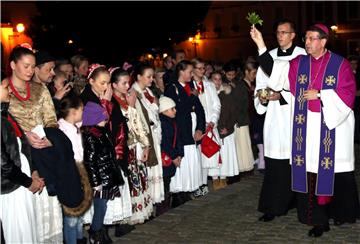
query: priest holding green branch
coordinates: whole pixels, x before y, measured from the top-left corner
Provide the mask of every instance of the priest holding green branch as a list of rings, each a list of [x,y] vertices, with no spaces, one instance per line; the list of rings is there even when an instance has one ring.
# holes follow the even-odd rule
[[[292,190],[296,192],[297,199],[298,219],[302,223],[314,226],[307,235],[317,237],[329,230],[329,219],[334,219],[334,225],[340,225],[344,223],[355,223],[360,216],[359,198],[354,173],[354,116],[353,107],[356,89],[355,79],[348,61],[342,57],[325,48],[329,38],[329,30],[324,24],[315,24],[307,29],[304,39],[307,55],[300,55],[291,61],[273,60],[266,48],[261,32],[259,32],[253,24],[249,34],[257,46],[259,53],[258,60],[263,70],[271,78],[267,86],[275,91],[288,90],[292,95],[290,100],[291,110],[291,150]]]

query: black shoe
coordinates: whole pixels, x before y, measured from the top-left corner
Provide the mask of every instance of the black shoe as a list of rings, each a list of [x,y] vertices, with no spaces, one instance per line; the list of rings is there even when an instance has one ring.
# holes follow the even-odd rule
[[[77,239],[77,242],[75,243],[80,244],[87,244],[87,239],[88,238],[84,237],[81,239]]]
[[[104,226],[102,230],[103,234],[103,240],[105,244],[109,244],[113,242],[108,233],[109,226]]]
[[[267,214],[265,214],[258,219],[260,221],[267,222],[272,221],[275,217],[275,215],[269,214],[265,213]]]
[[[103,230],[95,231],[91,231],[93,230],[89,229],[89,243],[92,244],[103,244],[105,243],[103,235]]]
[[[115,235],[116,237],[120,237],[125,235],[129,233],[136,228],[132,225],[126,224],[119,224],[115,226]]]
[[[309,229],[308,236],[318,237],[322,236],[324,232],[328,232],[330,229],[329,225],[327,224],[328,225],[314,226],[310,231]]]

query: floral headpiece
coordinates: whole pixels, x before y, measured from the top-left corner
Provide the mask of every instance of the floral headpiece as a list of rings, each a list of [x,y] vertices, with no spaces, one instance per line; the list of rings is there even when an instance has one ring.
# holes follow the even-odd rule
[[[88,72],[87,79],[90,79],[90,77],[94,71],[95,70],[98,68],[103,67],[105,67],[105,65],[101,65],[97,63],[93,63],[95,64],[91,64],[88,69]]]
[[[114,71],[118,69],[120,69],[120,67],[112,67],[108,69],[108,70],[110,74],[110,77]]]
[[[123,70],[127,71],[129,69],[133,67],[132,65],[126,62],[124,62],[123,67],[122,65]]]
[[[31,51],[33,51],[32,46],[28,43],[24,43],[20,44],[21,47],[29,49]]]

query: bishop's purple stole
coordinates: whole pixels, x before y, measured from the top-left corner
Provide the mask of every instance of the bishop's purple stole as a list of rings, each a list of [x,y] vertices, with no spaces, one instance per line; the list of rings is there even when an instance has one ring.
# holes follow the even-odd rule
[[[300,57],[295,90],[295,104],[293,121],[292,142],[292,190],[297,192],[308,193],[307,181],[306,160],[306,139],[307,117],[308,105],[307,100],[303,98],[304,91],[308,90],[310,73],[310,61],[311,55]],[[320,107],[321,119],[321,137],[318,169],[316,191],[316,195],[321,196],[333,196],[334,181],[335,153],[335,129],[329,130],[325,123],[322,110]],[[343,58],[340,56],[330,52],[331,55],[326,67],[321,89],[336,89],[338,82],[338,75]]]

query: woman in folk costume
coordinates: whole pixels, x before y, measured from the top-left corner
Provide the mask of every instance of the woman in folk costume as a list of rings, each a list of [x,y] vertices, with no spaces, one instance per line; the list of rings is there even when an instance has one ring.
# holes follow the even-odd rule
[[[2,224],[2,233],[5,240],[1,241],[5,243],[37,243],[36,223],[34,201],[35,196],[33,194],[41,190],[45,182],[41,179],[32,179],[31,176],[36,170],[31,161],[30,146],[24,133],[8,111],[9,101],[8,80],[4,79],[1,83],[0,87],[1,115],[1,184],[0,207],[0,217]]]
[[[149,133],[149,140],[150,144],[149,153],[146,165],[147,166],[149,187],[152,199],[154,204],[161,203],[164,199],[164,193],[163,176],[160,145],[161,143],[161,125],[158,111],[159,109],[157,100],[149,88],[151,85],[154,78],[154,69],[145,64],[139,64],[134,71],[134,77],[135,81],[131,88],[137,92],[137,100],[135,104],[135,107],[141,118],[147,126],[146,127],[147,133]]]
[[[202,136],[205,131],[205,113],[198,97],[194,93],[194,87],[191,81],[193,66],[191,62],[183,60],[176,67],[176,72],[178,76],[178,81],[175,82],[167,87],[165,91],[165,96],[172,98],[175,102],[177,112],[176,119],[179,135],[184,147],[184,156],[181,161],[181,165],[177,168],[175,176],[171,178],[170,187],[170,192],[175,193],[184,192],[192,192],[198,189],[202,185],[201,164],[198,151],[195,143],[201,140]],[[182,194],[181,201],[187,200],[187,194]]]
[[[51,128],[52,133],[57,133],[57,123],[55,111],[52,99],[48,90],[44,85],[30,81],[34,73],[36,63],[34,54],[31,50],[21,47],[15,47],[10,54],[10,64],[12,71],[12,75],[8,78],[11,91],[10,97],[9,112],[18,123],[20,127],[24,132],[31,146],[32,156],[32,160],[41,175],[40,167],[45,168],[33,159],[34,154],[33,151],[37,150],[37,156],[43,152],[54,151],[53,145],[47,137],[40,138],[37,134],[31,131],[38,125],[43,125],[46,131]],[[40,194],[35,194],[36,227],[38,238],[38,242],[55,242],[59,243],[63,241],[62,228],[62,216],[61,207],[58,198],[54,195],[49,196],[48,192],[50,185],[45,179],[45,186]],[[32,177],[39,178],[37,174]]]
[[[198,58],[196,58],[191,60],[194,67],[193,72],[193,79],[192,81],[196,90],[198,94],[198,97],[204,109],[206,122],[206,132],[211,131],[215,136],[215,141],[220,142],[217,128],[216,129],[220,113],[221,107],[220,101],[216,91],[215,85],[206,78],[205,73],[205,62]],[[194,193],[195,196],[204,195],[208,193],[207,181],[208,171],[209,168],[218,168],[221,161],[220,156],[220,151],[219,151],[209,158],[201,152],[201,145],[197,148],[199,149],[202,167],[202,185],[199,190]]]
[[[249,101],[248,96],[248,92],[245,85],[243,81],[236,80],[237,72],[237,67],[231,63],[227,63],[224,67],[225,77],[228,83],[230,83],[233,87],[232,94],[236,103],[232,105],[235,106],[236,122],[235,131],[235,135],[238,161],[239,165],[239,172],[247,172],[253,170],[254,166],[254,160],[251,143],[249,128],[249,124],[250,122],[248,112]]]
[[[128,178],[128,165],[127,154],[128,156],[127,139],[128,129],[126,123],[126,118],[120,110],[118,105],[111,97],[111,107],[112,107],[108,123],[110,128],[112,140],[113,144],[115,148],[116,160],[121,172],[122,176],[124,180],[124,184],[119,187],[120,188],[121,198],[116,198],[107,202],[107,208],[104,220],[104,224],[109,225],[115,224],[128,218],[132,215],[132,209],[130,193]],[[118,68],[109,68],[110,80],[111,83],[111,76],[114,70]]]
[[[128,177],[131,197],[132,211],[132,215],[126,222],[133,225],[135,224],[142,223],[149,218],[153,211],[153,203],[149,187],[148,176],[148,171],[146,164],[148,157],[150,144],[148,137],[148,133],[146,129],[147,125],[142,121],[138,112],[134,107],[136,99],[136,92],[132,91],[131,96],[128,92],[130,81],[130,76],[128,72],[121,69],[115,69],[111,75],[111,81],[113,89],[113,97],[112,101],[114,105],[112,117],[116,113],[120,112],[127,118],[128,136],[127,142],[128,152],[123,156],[127,156],[128,170]]]
[[[97,63],[90,65],[88,75],[88,83],[80,96],[85,106],[86,106],[87,102],[93,102],[100,105],[105,108],[108,114],[112,116],[113,105],[111,101],[113,93],[110,82],[110,73],[104,65],[96,64]],[[105,226],[105,239],[109,240],[110,238],[108,234],[108,225],[121,220],[126,216],[128,217],[130,213],[129,201],[125,201],[129,198],[129,189],[125,174],[126,166],[124,168],[124,162],[118,158],[116,154],[116,161],[117,167],[120,171],[124,183],[119,185],[119,189],[121,197],[117,197],[108,200],[106,206],[107,208],[103,223]],[[114,145],[114,131],[118,131],[122,125],[120,116],[118,120],[114,121],[114,115],[106,122],[106,127],[111,137],[111,141]],[[85,214],[85,222],[87,223],[91,222],[93,208],[92,206],[90,213]]]
[[[220,152],[221,156],[221,164],[216,168],[209,168],[209,176],[212,176],[213,180],[213,189],[216,190],[226,187],[227,183],[226,181],[226,177],[232,177],[239,174],[238,162],[236,153],[235,138],[234,127],[236,123],[236,115],[234,112],[236,101],[234,96],[232,96],[233,87],[229,84],[223,83],[222,80],[222,74],[216,71],[211,75],[211,79],[215,86],[218,94],[221,105],[221,110],[217,128],[219,132],[221,140],[221,148]]]

